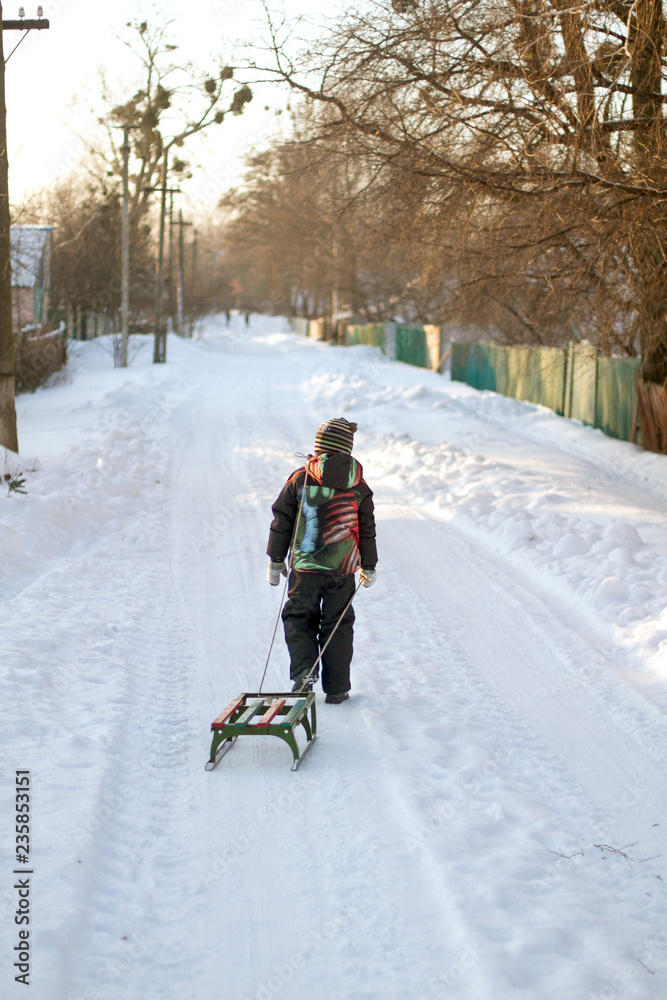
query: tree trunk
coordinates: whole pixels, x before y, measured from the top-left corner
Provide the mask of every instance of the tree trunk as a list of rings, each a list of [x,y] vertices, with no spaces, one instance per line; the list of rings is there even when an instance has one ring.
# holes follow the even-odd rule
[[[637,175],[641,181],[657,186],[665,182],[665,125],[662,108],[662,83],[661,60],[664,51],[665,23],[661,0],[637,0],[629,25],[630,29],[628,42],[631,56],[630,80],[633,87],[633,115],[640,124],[634,131],[634,144]],[[639,274],[638,318],[641,339],[642,377],[647,381],[667,386],[667,219],[663,218],[661,228],[642,226],[638,252],[633,253],[633,262]]]
[[[168,152],[165,148],[163,154],[161,180],[161,203],[159,223],[159,237],[156,284],[155,328],[154,341],[154,363],[164,363],[166,359],[166,349],[167,335],[163,318],[164,274],[164,247],[167,185],[168,173]]]
[[[13,371],[11,375],[0,375],[0,445],[18,453],[18,445],[16,415],[14,399],[15,393],[15,377]]]
[[[640,334],[642,364],[641,373],[643,380],[667,387],[667,264],[664,258],[655,260],[661,248],[657,246],[646,250],[642,260],[636,262],[642,274],[639,279],[637,317]]]
[[[628,45],[631,57],[630,80],[633,90],[633,116],[638,124],[634,131],[634,143],[637,172],[645,181],[659,182],[664,179],[664,135],[665,125],[663,115],[661,62],[664,49],[665,23],[661,0],[638,0],[634,5],[634,17],[630,17],[629,26]]]

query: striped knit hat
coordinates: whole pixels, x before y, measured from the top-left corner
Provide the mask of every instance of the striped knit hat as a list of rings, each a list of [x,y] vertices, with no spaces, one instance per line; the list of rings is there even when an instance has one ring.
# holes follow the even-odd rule
[[[332,452],[343,452],[351,454],[353,445],[353,436],[357,429],[357,424],[349,422],[343,417],[329,419],[318,428],[315,439],[315,454],[328,454]]]

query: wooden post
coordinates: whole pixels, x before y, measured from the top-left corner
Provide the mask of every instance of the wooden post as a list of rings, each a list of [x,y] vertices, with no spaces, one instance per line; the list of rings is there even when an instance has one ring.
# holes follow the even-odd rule
[[[197,297],[198,293],[198,232],[195,227],[193,230],[192,255],[192,270],[190,286],[190,302],[194,315],[197,315],[199,305]],[[194,321],[191,317],[190,324],[190,335],[192,335]]]
[[[177,324],[178,332],[181,336],[185,336],[184,321],[184,303],[183,299],[184,291],[184,241],[183,228],[184,226],[182,209],[179,208],[179,217],[178,270],[177,295]]]
[[[632,416],[632,425],[630,438],[630,442],[634,444],[636,443],[637,435],[637,427],[639,416],[639,391],[638,383],[640,379],[639,373],[637,373],[635,381],[635,391]]]
[[[129,317],[129,256],[130,252],[129,241],[129,194],[128,183],[130,146],[129,141],[129,128],[125,126],[123,134],[123,144],[122,148],[123,160],[123,190],[121,240],[121,354],[120,363],[122,367],[127,367],[128,363]]]
[[[6,115],[4,52],[2,33],[2,4],[0,1],[0,445],[18,453],[18,441],[15,402],[15,355],[12,322],[11,256]]]
[[[154,363],[164,363],[166,359],[166,335],[163,331],[163,322],[162,315],[164,283],[164,249],[166,210],[167,180],[168,166],[168,153],[165,148],[163,155],[161,178],[161,202],[159,232],[159,239],[156,284],[155,326],[154,343]]]
[[[173,287],[173,265],[174,261],[173,244],[173,228],[174,224],[173,219],[173,189],[169,189],[169,228],[168,251],[168,265],[167,292],[168,314],[172,330],[174,327],[174,315],[175,313]]]

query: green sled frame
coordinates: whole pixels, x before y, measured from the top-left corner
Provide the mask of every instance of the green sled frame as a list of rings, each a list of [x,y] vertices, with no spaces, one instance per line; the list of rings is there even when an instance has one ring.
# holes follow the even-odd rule
[[[277,736],[290,747],[293,757],[292,770],[297,770],[317,737],[316,701],[315,692],[297,693],[243,693],[226,707],[211,724],[212,738],[209,760],[206,764],[206,770],[212,770],[234,744],[239,736]],[[300,750],[294,731],[300,725],[304,727],[306,738],[304,749]]]

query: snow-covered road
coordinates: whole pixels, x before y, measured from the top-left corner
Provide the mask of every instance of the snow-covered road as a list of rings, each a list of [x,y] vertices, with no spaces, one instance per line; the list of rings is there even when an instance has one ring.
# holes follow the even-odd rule
[[[75,345],[69,380],[19,400],[22,454],[40,456],[40,466],[27,475],[28,494],[0,501],[0,573],[2,668],[0,967],[2,1000],[25,995],[15,977],[14,772],[31,770],[30,982],[36,1000],[265,1000],[281,996],[304,1000],[591,1000],[604,997],[661,998],[667,995],[667,777],[664,769],[667,665],[667,457],[647,454],[541,410],[388,361],[369,348],[340,349],[297,339],[258,319],[248,331],[213,320],[200,342],[169,341],[169,364],[153,367],[147,341],[127,372],[113,370],[107,341]],[[265,546],[272,501],[324,418],[343,414],[359,422],[356,451],[376,496],[380,560],[377,585],[358,595],[352,700],[340,706],[318,705],[320,737],[301,770],[291,772],[289,750],[278,740],[240,740],[216,770],[206,773],[210,721],[234,696],[259,684],[278,609],[279,592],[265,584]],[[287,658],[280,634],[264,688],[287,688]]]

